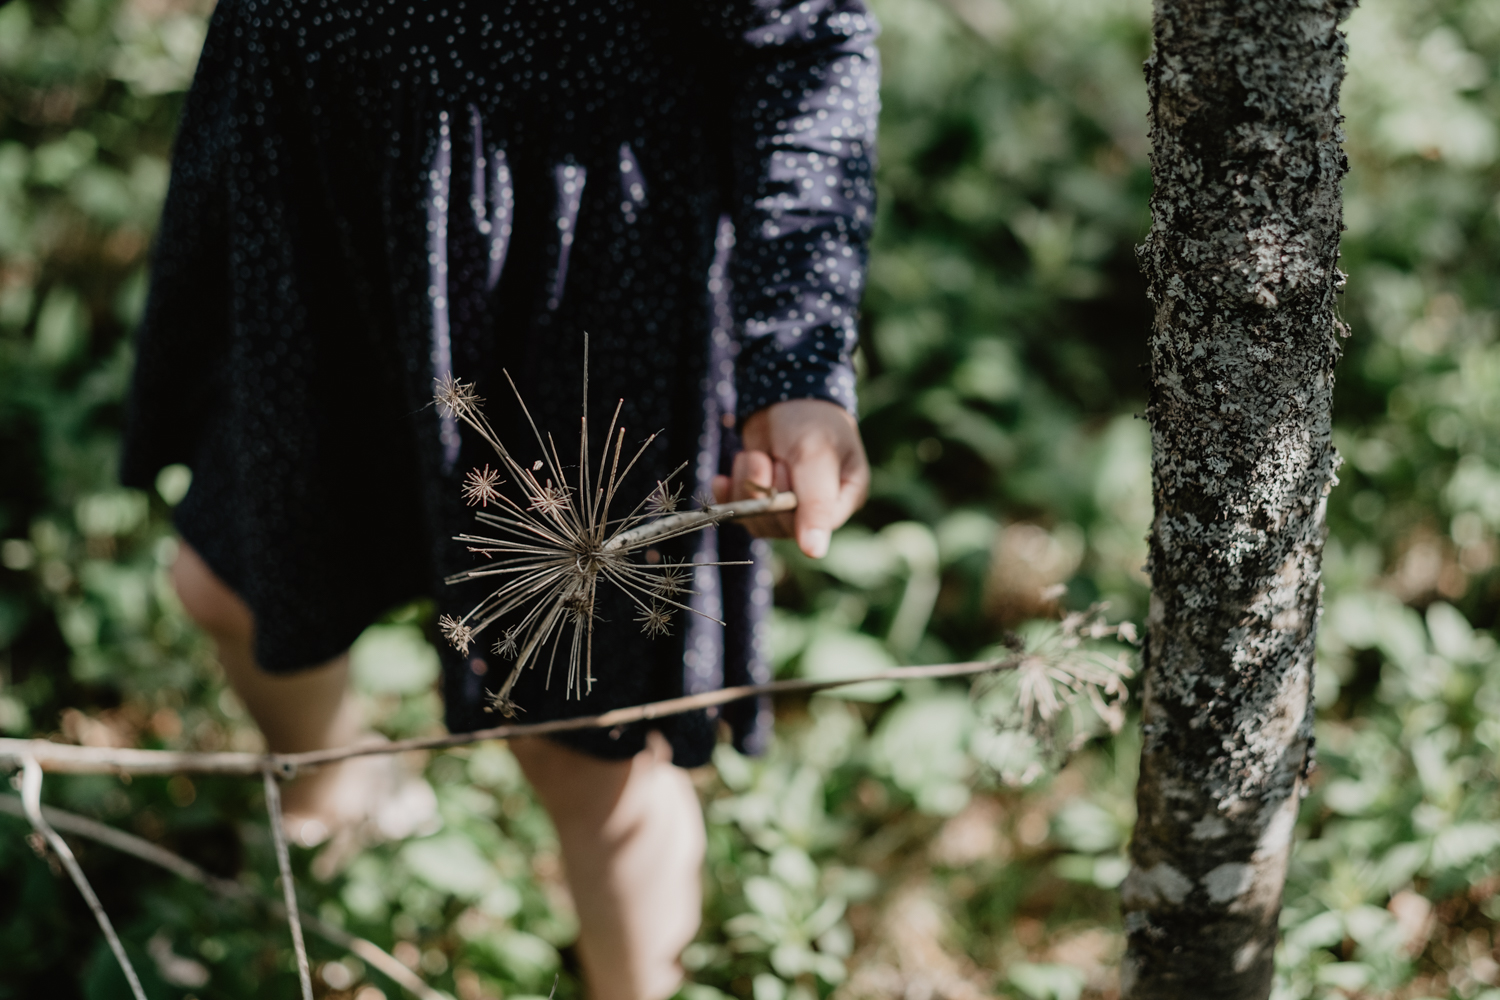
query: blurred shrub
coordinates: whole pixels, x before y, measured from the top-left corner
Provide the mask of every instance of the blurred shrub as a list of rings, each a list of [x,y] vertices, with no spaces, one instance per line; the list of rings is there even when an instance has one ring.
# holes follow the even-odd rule
[[[1143,616],[1150,440],[1142,420],[1147,309],[1132,252],[1148,226],[1144,84],[1150,13],[1145,0],[878,0],[886,64],[880,210],[860,359],[865,433],[876,468],[871,503],[820,564],[780,551],[774,652],[779,672],[817,675],[981,655],[1026,621],[1105,600],[1116,618]],[[1345,316],[1354,331],[1340,372],[1337,439],[1347,461],[1329,504],[1328,594],[1318,682],[1320,760],[1287,895],[1278,997],[1477,995],[1500,977],[1492,939],[1500,889],[1499,665],[1493,631],[1500,602],[1500,348],[1497,319],[1500,6],[1488,0],[1366,0],[1350,22]],[[175,604],[163,572],[174,552],[167,519],[188,485],[187,469],[166,469],[151,495],[119,490],[112,475],[122,398],[175,116],[202,38],[204,10],[181,0],[13,0],[0,14],[0,731],[105,744],[253,749],[258,739]],[[706,928],[684,958],[696,981],[687,999],[939,996],[1106,997],[1121,947],[1114,893],[1133,816],[1135,734],[1094,741],[1052,776],[1023,732],[994,729],[990,709],[955,685],[909,683],[784,704],[777,745],[758,761],[722,748],[700,782],[710,817]],[[330,865],[299,854],[302,893],[325,919],[370,937],[464,1000],[544,993],[560,968],[562,996],[577,996],[570,915],[553,834],[503,746],[482,746],[429,761],[443,825],[430,835]],[[98,847],[79,850],[156,996],[292,996],[294,979],[283,929]],[[0,819],[0,997],[127,995],[80,899],[24,844],[22,825]],[[269,892],[272,865],[255,789],[237,781],[49,779],[54,802],[126,827]],[[355,648],[355,676],[374,725],[394,737],[438,726],[426,609],[414,606],[371,629]],[[321,991],[350,997],[379,976],[315,942]]]

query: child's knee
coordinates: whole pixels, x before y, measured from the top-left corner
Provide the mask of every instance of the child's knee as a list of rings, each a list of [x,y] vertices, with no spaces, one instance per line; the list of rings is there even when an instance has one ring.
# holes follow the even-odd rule
[[[250,642],[253,634],[253,615],[245,602],[217,576],[191,547],[182,543],[171,570],[172,582],[187,614],[202,628],[218,641]]]

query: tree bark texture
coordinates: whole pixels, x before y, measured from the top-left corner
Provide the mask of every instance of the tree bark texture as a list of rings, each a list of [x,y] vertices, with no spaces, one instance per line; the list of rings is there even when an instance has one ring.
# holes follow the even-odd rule
[[[1122,889],[1128,944],[1121,985],[1126,1000],[1267,997],[1271,988],[1278,916],[1298,806],[1312,757],[1312,670],[1320,600],[1325,501],[1340,461],[1330,439],[1333,372],[1345,331],[1336,314],[1341,177],[1346,170],[1338,105],[1346,45],[1338,26],[1354,0],[1155,0],[1153,54],[1146,66],[1152,113],[1153,227],[1139,253],[1156,311],[1151,338],[1151,399],[1155,517],[1150,539],[1151,602],[1146,657],[1142,760],[1131,872]]]

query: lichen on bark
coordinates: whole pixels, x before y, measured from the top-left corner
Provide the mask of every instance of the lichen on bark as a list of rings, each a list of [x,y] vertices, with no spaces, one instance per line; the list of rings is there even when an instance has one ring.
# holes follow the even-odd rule
[[[1346,44],[1338,26],[1354,6],[1349,0],[1155,0],[1153,53],[1146,66],[1152,116],[1153,226],[1139,254],[1156,311],[1151,340],[1151,402],[1155,515],[1150,539],[1152,594],[1146,655],[1142,762],[1131,874],[1122,888],[1129,949],[1121,971],[1125,998],[1266,997],[1271,987],[1277,920],[1298,802],[1312,757],[1312,677],[1326,499],[1340,461],[1330,439],[1333,374],[1344,329],[1336,314],[1341,177],[1347,169],[1337,104]]]

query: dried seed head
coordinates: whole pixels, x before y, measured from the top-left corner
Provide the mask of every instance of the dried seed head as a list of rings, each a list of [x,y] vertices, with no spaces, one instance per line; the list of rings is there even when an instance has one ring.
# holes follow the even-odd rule
[[[569,505],[568,491],[567,487],[555,486],[548,480],[546,486],[531,498],[532,502],[529,509],[543,514],[556,515],[568,509]]]
[[[670,630],[672,614],[671,610],[653,602],[652,606],[634,620],[642,623],[642,631],[649,636],[655,637],[667,634]]]
[[[473,634],[472,629],[459,619],[449,615],[441,615],[439,621],[439,628],[445,639],[455,648],[461,652],[466,653],[473,642]]]
[[[506,629],[492,647],[493,652],[507,659],[515,659],[519,648],[518,644],[520,629],[518,625]]]
[[[483,470],[472,469],[467,473],[461,493],[469,506],[477,504],[487,507],[489,503],[499,501],[499,494],[497,488],[501,483],[498,470],[492,470],[487,463]]]
[[[658,481],[656,488],[647,499],[646,508],[649,514],[658,515],[674,512],[677,508],[680,500],[682,488],[681,486],[674,490],[669,489],[664,482]]]
[[[686,463],[662,480],[624,516],[611,517],[621,483],[658,435],[652,433],[632,451],[625,449],[626,431],[618,425],[623,400],[616,407],[598,457],[590,447],[587,412],[581,423],[576,482],[570,482],[561,470],[574,467],[562,459],[551,436],[539,430],[512,380],[511,388],[544,457],[528,465],[520,463],[500,441],[471,387],[450,377],[438,382],[436,401],[492,446],[500,460],[499,471],[475,470],[468,474],[462,493],[471,505],[495,503],[496,511],[475,512],[476,520],[494,530],[458,536],[472,551],[485,557],[486,564],[448,577],[450,583],[481,579],[495,580],[492,591],[460,619],[444,615],[439,624],[448,641],[466,653],[479,631],[494,625],[511,625],[493,645],[495,654],[513,661],[505,684],[491,698],[493,710],[514,714],[510,693],[523,669],[545,661],[549,673],[560,651],[567,664],[568,694],[583,697],[592,685],[591,659],[597,588],[606,584],[624,589],[646,613],[639,621],[650,636],[668,633],[674,605],[692,613],[703,613],[679,604],[675,596],[689,591],[693,567],[658,566],[659,554],[647,555],[647,565],[636,565],[631,556],[655,542],[686,535],[717,522],[722,515],[659,517],[679,507],[682,490],[669,488]],[[499,489],[502,471],[523,496],[516,498]]]
[[[448,417],[457,417],[476,410],[482,405],[483,399],[477,395],[473,384],[461,382],[450,373],[434,380],[434,400]]]
[[[522,709],[506,694],[486,691],[485,696],[490,704],[485,708],[485,712],[497,712],[506,718],[515,718]]]
[[[652,590],[657,596],[670,597],[684,592],[686,589],[688,573],[677,564],[666,564],[659,572]]]

